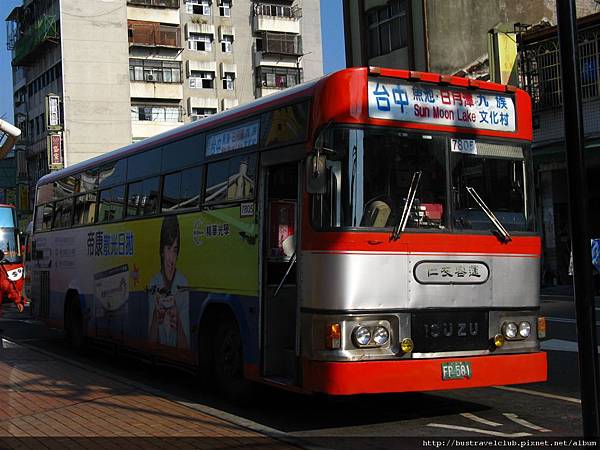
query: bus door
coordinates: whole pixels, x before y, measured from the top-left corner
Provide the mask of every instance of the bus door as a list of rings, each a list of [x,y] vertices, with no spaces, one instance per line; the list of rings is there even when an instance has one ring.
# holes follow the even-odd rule
[[[263,306],[262,311],[263,367],[263,376],[290,383],[294,381],[297,370],[296,345],[298,296],[296,270],[296,259],[299,201],[298,174],[299,166],[298,162],[269,166],[262,171],[264,183],[263,247],[262,284]]]

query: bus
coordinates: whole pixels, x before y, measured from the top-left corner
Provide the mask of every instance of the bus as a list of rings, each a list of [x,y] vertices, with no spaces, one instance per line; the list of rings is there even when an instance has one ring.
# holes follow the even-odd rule
[[[540,351],[539,340],[545,332],[545,320],[539,316],[540,237],[536,223],[530,149],[532,134],[530,97],[515,87],[437,74],[369,67],[345,69],[44,176],[37,185],[34,211],[32,285],[36,316],[65,329],[67,338],[78,349],[93,342],[150,356],[152,360],[191,368],[229,393],[241,392],[256,381],[299,392],[338,395],[437,390],[545,381],[547,374],[546,354]]]
[[[16,304],[21,312],[25,302],[23,295],[24,271],[22,253],[21,236],[19,232],[15,206],[0,203],[0,294],[2,297],[0,301],[8,300]]]

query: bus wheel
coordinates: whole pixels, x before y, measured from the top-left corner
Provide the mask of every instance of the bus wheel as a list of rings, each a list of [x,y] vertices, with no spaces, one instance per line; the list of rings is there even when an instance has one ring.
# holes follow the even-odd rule
[[[250,382],[244,379],[243,368],[243,357],[241,336],[237,324],[231,320],[224,320],[218,326],[215,335],[213,356],[215,381],[216,381],[221,391],[229,398],[236,401],[244,401],[248,399],[250,387]]]
[[[85,335],[83,317],[80,306],[78,297],[72,298],[69,310],[69,320],[67,330],[68,341],[73,349],[79,352],[85,352],[87,343]]]

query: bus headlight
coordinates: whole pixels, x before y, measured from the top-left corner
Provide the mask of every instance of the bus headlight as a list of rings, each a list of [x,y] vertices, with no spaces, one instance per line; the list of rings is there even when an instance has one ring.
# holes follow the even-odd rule
[[[361,326],[357,326],[353,331],[352,335],[355,342],[358,346],[364,346],[368,345],[371,339],[371,331],[367,327]]]
[[[508,339],[513,339],[517,337],[518,329],[517,324],[513,322],[507,322],[503,324],[502,328],[502,332],[504,336]]]
[[[525,321],[519,323],[519,335],[523,338],[527,338],[530,334],[531,330],[531,326],[529,322]]]
[[[383,326],[379,326],[374,329],[373,336],[373,340],[376,344],[380,346],[385,344],[389,339],[389,334],[388,330],[384,327]]]

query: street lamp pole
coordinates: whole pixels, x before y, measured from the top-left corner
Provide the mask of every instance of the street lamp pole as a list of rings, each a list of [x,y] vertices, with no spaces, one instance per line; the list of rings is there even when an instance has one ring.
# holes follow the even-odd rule
[[[573,256],[573,276],[579,352],[579,368],[581,383],[581,399],[584,437],[597,439],[600,435],[599,390],[600,386],[596,337],[595,308],[593,295],[590,241],[586,168],[585,165],[583,123],[581,99],[581,86],[577,38],[576,5],[575,0],[557,0],[558,37],[559,37],[565,136],[568,182],[570,228]]]

